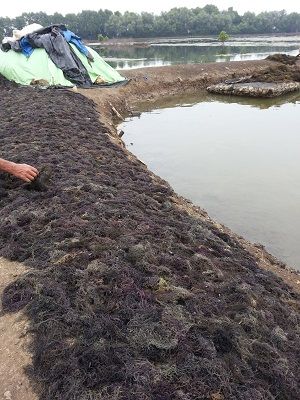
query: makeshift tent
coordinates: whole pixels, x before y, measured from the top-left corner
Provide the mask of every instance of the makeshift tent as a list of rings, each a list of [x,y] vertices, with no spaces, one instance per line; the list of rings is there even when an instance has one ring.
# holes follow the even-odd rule
[[[24,85],[28,85],[43,82],[43,85],[71,87],[75,85],[89,87],[95,84],[100,85],[110,85],[126,81],[127,80],[102,59],[102,57],[95,51],[82,43],[80,38],[69,31],[62,25],[44,28],[28,34],[17,40],[13,38],[7,38],[3,45],[6,51],[0,50],[0,73],[9,80]]]

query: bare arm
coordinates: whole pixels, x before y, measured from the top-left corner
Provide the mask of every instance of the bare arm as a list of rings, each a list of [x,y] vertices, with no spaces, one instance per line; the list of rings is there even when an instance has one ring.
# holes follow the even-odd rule
[[[0,171],[3,171],[11,174],[18,178],[19,178],[27,182],[33,181],[37,176],[38,175],[38,171],[36,168],[26,164],[20,164],[8,161],[0,158]]]

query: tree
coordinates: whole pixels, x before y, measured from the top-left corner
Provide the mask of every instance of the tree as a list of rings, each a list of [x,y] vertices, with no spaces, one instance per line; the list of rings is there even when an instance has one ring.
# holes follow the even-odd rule
[[[207,4],[207,5],[203,7],[203,9],[206,13],[211,14],[218,14],[219,12],[219,10],[217,6],[211,4]]]
[[[219,33],[218,40],[223,43],[222,44],[223,46],[225,42],[229,39],[229,35],[224,31],[222,31]]]
[[[175,36],[216,35],[220,32],[219,41],[224,44],[229,38],[223,34],[252,34],[281,32],[292,33],[300,32],[300,13],[293,13],[287,14],[284,10],[280,11],[263,12],[257,15],[247,11],[241,16],[231,7],[221,12],[215,5],[208,5],[191,9],[185,7],[175,8],[156,16],[150,13],[114,12],[104,9],[97,11],[86,10],[76,14],[68,14],[64,16],[58,13],[49,16],[45,12],[31,13],[25,13],[12,19],[0,17],[0,37],[11,34],[12,29],[19,28],[34,22],[47,26],[56,23],[62,23],[84,39],[96,39],[99,34],[111,37],[134,37]]]
[[[103,35],[104,34],[98,34],[97,40],[100,42],[103,42],[109,39],[108,37]]]
[[[258,19],[254,13],[250,12],[245,12],[240,23],[238,26],[238,33],[252,34],[257,33],[257,25]]]

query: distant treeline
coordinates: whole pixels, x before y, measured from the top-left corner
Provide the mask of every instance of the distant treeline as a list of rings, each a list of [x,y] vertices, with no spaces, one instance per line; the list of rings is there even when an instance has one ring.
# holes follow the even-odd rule
[[[192,9],[184,8],[175,8],[157,15],[145,12],[140,14],[131,12],[120,13],[107,10],[91,11],[87,10],[77,14],[68,14],[64,16],[58,13],[50,16],[43,12],[31,13],[24,13],[20,16],[12,19],[8,18],[0,18],[0,36],[10,34],[12,28],[20,29],[27,24],[35,22],[45,26],[55,23],[64,23],[73,31],[85,39],[97,39],[98,35],[107,36],[111,38],[124,37],[151,37],[199,35],[215,35],[223,30],[230,34],[250,34],[291,33],[300,32],[300,13],[293,13],[287,14],[284,10],[280,11],[263,12],[257,15],[251,12],[239,15],[232,7],[225,11],[220,11],[215,5],[206,5],[205,7]]]

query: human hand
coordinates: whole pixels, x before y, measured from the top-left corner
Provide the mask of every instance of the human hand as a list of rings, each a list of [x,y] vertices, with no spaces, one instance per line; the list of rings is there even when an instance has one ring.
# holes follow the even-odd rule
[[[35,180],[39,173],[37,169],[34,167],[26,164],[22,164],[12,163],[10,167],[9,172],[16,177],[21,179],[26,182],[30,182],[34,180]]]

